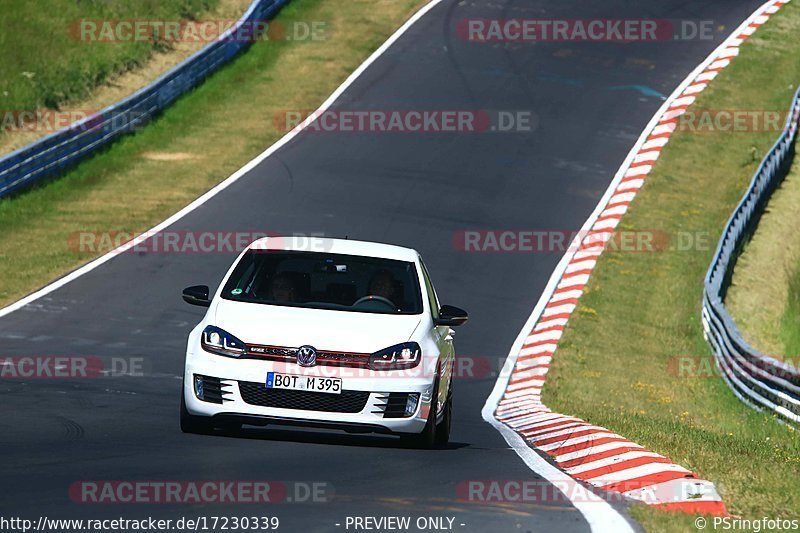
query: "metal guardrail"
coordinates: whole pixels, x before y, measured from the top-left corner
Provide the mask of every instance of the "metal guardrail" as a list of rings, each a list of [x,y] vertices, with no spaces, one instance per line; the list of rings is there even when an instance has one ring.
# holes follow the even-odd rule
[[[800,423],[800,370],[788,364],[762,354],[744,340],[723,303],[737,258],[744,244],[753,233],[772,193],[788,174],[795,154],[795,143],[800,123],[800,89],[795,94],[783,133],[759,166],[746,193],[727,222],[705,280],[702,315],[706,339],[713,349],[717,364],[724,379],[741,400],[758,410],[768,410],[779,416],[782,421]]]
[[[252,32],[259,27],[256,23],[267,20],[290,0],[254,0],[244,15],[228,30],[212,43],[197,52],[144,88],[97,113],[73,124],[68,128],[51,134],[0,158],[0,199],[17,190],[58,174],[117,138],[131,131],[147,122],[181,96],[193,88],[252,43]]]

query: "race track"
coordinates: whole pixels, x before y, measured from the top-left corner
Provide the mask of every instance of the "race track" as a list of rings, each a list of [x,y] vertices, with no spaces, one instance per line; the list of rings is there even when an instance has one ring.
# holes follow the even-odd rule
[[[470,322],[455,334],[459,355],[503,360],[560,257],[559,253],[464,253],[453,246],[454,233],[475,229],[575,231],[583,225],[641,131],[663,100],[709,52],[761,3],[754,0],[466,0],[445,0],[416,23],[341,96],[333,108],[353,110],[525,110],[537,117],[534,131],[514,133],[302,133],[235,183],[171,227],[170,231],[222,231],[304,233],[385,242],[414,247],[422,253],[443,301],[469,310]],[[588,531],[582,514],[566,503],[483,505],[459,500],[456,487],[467,480],[533,480],[537,478],[479,413],[496,379],[492,375],[457,380],[452,445],[436,452],[405,449],[387,437],[249,428],[238,437],[184,435],[178,428],[178,406],[186,336],[204,312],[181,302],[180,289],[195,284],[217,285],[233,258],[230,254],[125,254],[0,320],[1,355],[83,355],[145,359],[146,376],[79,380],[3,380],[0,384],[0,448],[3,452],[1,514],[36,518],[259,515],[278,515],[283,531],[342,531],[346,517],[370,515],[453,516],[456,531]],[[78,505],[69,498],[68,487],[79,480],[188,480],[192,479],[306,481],[326,482],[336,490],[328,503],[259,506]],[[639,18],[713,20],[714,40],[647,43],[469,43],[457,37],[456,26],[464,17],[577,19]]]

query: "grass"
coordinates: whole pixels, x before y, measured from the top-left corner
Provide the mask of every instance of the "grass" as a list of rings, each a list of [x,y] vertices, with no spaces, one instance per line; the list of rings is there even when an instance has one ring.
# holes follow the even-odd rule
[[[717,484],[731,513],[748,518],[775,517],[796,518],[800,503],[800,439],[795,431],[743,405],[718,376],[703,374],[683,375],[675,371],[680,357],[707,358],[712,354],[704,339],[700,316],[703,280],[723,225],[742,195],[757,165],[778,136],[775,132],[697,134],[685,131],[675,133],[620,226],[623,230],[661,230],[674,237],[683,232],[712,235],[707,245],[697,245],[690,250],[647,253],[608,251],[600,260],[577,310],[565,332],[544,389],[544,401],[550,408],[600,424],[668,457]],[[699,96],[696,106],[711,109],[786,110],[800,78],[800,5],[791,2],[745,43],[738,58]],[[693,518],[637,505],[631,512],[650,531],[694,531]]]
[[[743,336],[750,344],[764,353],[776,358],[800,364],[800,324],[796,322],[798,304],[794,295],[800,289],[797,270],[800,259],[800,240],[796,235],[796,229],[800,224],[800,212],[797,208],[800,203],[800,163],[798,163],[771,197],[755,233],[747,244],[735,267],[732,286],[726,298],[726,304]],[[794,291],[789,290],[793,283],[796,287]]]
[[[800,366],[800,261],[797,261],[785,287],[786,295],[786,300],[783,315],[780,322],[780,339],[783,343],[789,360],[796,366]]]
[[[142,232],[157,224],[234,172],[282,136],[273,119],[277,111],[315,109],[374,50],[422,4],[425,0],[295,0],[282,10],[277,19],[288,26],[294,21],[326,21],[326,40],[259,42],[181,100],[139,133],[121,139],[108,150],[88,160],[64,176],[14,198],[0,201],[0,305],[10,303],[100,254],[82,253],[69,245],[76,232],[99,231]],[[359,27],[357,32],[336,30],[349,27]]]
[[[0,73],[0,110],[31,110],[44,107],[57,108],[64,103],[87,97],[92,89],[114,75],[140,66],[156,51],[165,49],[170,44],[153,40],[135,40],[115,42],[91,43],[81,39],[79,34],[72,31],[77,20],[164,20],[195,19],[202,13],[216,7],[220,0],[87,0],[38,0],[34,2],[21,2],[14,0],[0,0]]]

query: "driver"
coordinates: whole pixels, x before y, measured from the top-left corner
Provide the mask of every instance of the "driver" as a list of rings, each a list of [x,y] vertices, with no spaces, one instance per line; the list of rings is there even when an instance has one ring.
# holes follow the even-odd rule
[[[396,281],[390,271],[383,269],[376,272],[371,279],[369,285],[368,295],[380,296],[389,300],[395,303],[396,291]]]
[[[295,302],[295,288],[292,279],[284,273],[278,273],[271,279],[269,294],[271,300],[281,303],[290,303]]]

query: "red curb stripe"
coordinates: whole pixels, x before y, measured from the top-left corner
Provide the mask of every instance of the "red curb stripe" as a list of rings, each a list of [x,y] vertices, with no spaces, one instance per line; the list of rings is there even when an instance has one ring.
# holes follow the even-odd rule
[[[571,424],[573,428],[585,427],[589,425],[588,423],[574,420],[560,420],[557,422],[540,426],[521,431],[526,438],[531,438],[549,433],[560,429],[567,429]]]
[[[693,479],[693,475],[682,472],[666,471],[613,483],[603,487],[604,490],[616,492],[626,492],[639,489],[647,486],[677,479]]]
[[[584,442],[562,447],[557,449],[548,451],[547,453],[552,456],[557,456],[569,453],[572,453],[603,444],[611,442],[631,442],[620,436],[614,437],[604,437]]]
[[[586,480],[606,474],[610,474],[627,469],[648,464],[662,463],[660,464],[672,464],[672,461],[665,457],[640,457],[611,464],[591,470],[575,474],[574,477],[582,480]]]
[[[599,433],[610,433],[610,431],[605,429],[594,426],[589,426],[588,428],[565,434],[547,438],[538,438],[531,439],[537,447],[553,444],[584,436],[587,436]]]
[[[566,469],[611,457],[632,451],[650,452],[646,449],[638,446],[625,446],[588,455],[558,463],[562,468]]]

